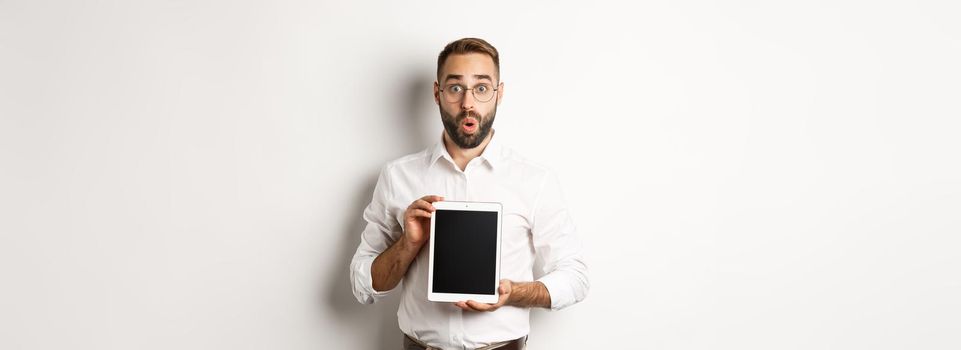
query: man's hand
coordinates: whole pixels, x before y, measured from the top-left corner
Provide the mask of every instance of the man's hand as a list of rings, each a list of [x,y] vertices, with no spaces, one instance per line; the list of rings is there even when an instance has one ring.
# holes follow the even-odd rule
[[[512,290],[512,281],[503,278],[499,283],[499,295],[498,302],[495,304],[482,303],[471,300],[458,302],[455,303],[456,306],[467,311],[476,311],[491,312],[500,308],[501,306],[506,305],[510,297]]]
[[[474,301],[459,302],[455,303],[456,306],[467,311],[494,311],[505,305],[526,308],[534,307],[551,308],[551,299],[550,294],[546,287],[543,283],[538,281],[530,282],[514,282],[506,279],[502,279],[499,284],[499,301],[495,304],[481,303]]]
[[[420,248],[429,238],[430,219],[435,209],[432,205],[433,202],[442,201],[444,197],[435,195],[428,195],[414,201],[405,211],[404,228],[404,237],[408,243],[413,247]]]

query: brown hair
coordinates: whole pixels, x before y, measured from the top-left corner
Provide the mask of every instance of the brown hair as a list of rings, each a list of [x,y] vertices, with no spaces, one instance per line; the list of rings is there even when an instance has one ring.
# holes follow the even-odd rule
[[[493,61],[498,79],[499,79],[499,55],[497,49],[486,41],[478,38],[463,38],[447,44],[438,56],[437,69],[438,78],[440,78],[441,70],[448,57],[452,54],[483,53],[491,57]]]

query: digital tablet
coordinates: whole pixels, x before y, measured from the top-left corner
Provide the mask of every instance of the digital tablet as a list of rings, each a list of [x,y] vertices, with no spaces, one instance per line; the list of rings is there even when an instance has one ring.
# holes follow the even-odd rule
[[[472,300],[485,303],[496,303],[499,297],[498,288],[500,272],[502,206],[500,203],[478,202],[441,201],[432,203],[436,211],[431,215],[428,291],[428,301],[453,302]]]

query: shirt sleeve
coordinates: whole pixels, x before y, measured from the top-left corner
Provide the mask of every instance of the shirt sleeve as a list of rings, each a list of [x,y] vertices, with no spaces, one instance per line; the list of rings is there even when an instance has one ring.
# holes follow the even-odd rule
[[[363,217],[367,224],[361,235],[360,243],[350,263],[350,276],[353,294],[361,304],[371,304],[389,294],[398,287],[387,291],[375,291],[372,286],[371,266],[377,256],[388,248],[399,238],[402,231],[399,224],[391,217],[389,209],[389,202],[392,190],[389,177],[389,166],[385,166],[382,170],[375,186],[371,202],[364,211]]]
[[[549,171],[543,181],[533,209],[532,238],[537,258],[543,265],[543,275],[536,280],[544,284],[548,290],[551,298],[551,310],[560,310],[583,300],[586,296],[590,287],[587,268],[582,255],[582,247],[555,174]]]

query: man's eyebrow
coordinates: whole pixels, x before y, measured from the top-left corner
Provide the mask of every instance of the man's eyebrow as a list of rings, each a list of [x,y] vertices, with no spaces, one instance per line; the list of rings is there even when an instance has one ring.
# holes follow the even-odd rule
[[[460,80],[464,78],[464,75],[454,74],[448,74],[445,78],[444,80],[445,82],[449,80],[455,79],[456,80]],[[473,75],[476,79],[480,80],[481,79],[486,79],[492,81],[493,81],[492,77],[489,75],[484,74],[480,74],[478,75]]]

